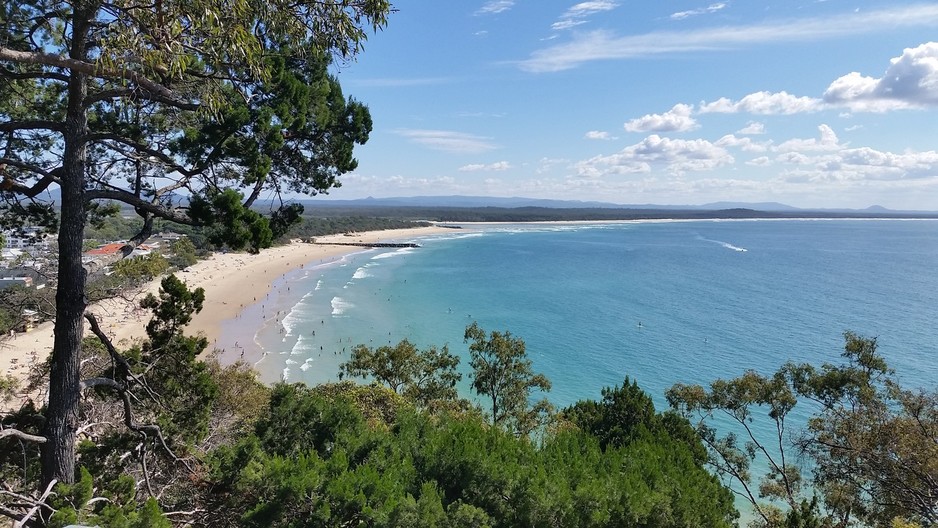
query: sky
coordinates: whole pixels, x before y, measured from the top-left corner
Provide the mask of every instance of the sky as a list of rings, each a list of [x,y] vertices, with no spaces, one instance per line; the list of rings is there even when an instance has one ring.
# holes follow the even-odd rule
[[[346,94],[368,105],[375,125],[368,142],[354,151],[360,166],[324,199],[458,195],[543,198],[635,204],[696,205],[714,202],[779,202],[802,208],[882,206],[902,210],[938,210],[938,4],[895,0],[727,0],[718,2],[671,0],[595,0],[577,3],[554,0],[397,0],[386,27],[371,36],[356,59],[335,64],[334,71]]]

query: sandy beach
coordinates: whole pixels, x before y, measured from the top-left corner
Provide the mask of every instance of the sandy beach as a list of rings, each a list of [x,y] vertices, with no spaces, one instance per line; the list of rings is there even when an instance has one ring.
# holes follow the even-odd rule
[[[241,311],[266,296],[273,282],[285,274],[309,264],[320,264],[363,249],[355,246],[327,245],[329,241],[344,243],[373,243],[381,241],[404,241],[423,236],[447,232],[448,228],[431,227],[358,233],[353,235],[335,235],[317,238],[317,244],[297,242],[264,250],[258,255],[243,253],[217,253],[176,275],[191,288],[205,288],[206,297],[202,312],[194,316],[187,333],[204,333],[210,344],[216,342],[223,322],[236,318]],[[144,336],[144,327],[149,318],[149,312],[139,308],[139,302],[148,293],[157,293],[160,280],[156,280],[145,287],[122,297],[99,303],[90,308],[107,334],[121,348]],[[0,342],[0,371],[24,379],[34,362],[44,360],[51,351],[53,343],[53,322],[46,322],[27,333],[18,333],[14,337],[4,336]]]

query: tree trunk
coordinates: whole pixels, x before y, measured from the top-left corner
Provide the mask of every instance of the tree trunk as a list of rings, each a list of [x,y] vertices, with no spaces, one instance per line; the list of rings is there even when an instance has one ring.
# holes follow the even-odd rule
[[[43,444],[41,459],[41,485],[45,487],[52,479],[71,484],[75,478],[75,450],[78,422],[79,386],[79,360],[85,305],[84,291],[86,274],[81,261],[85,214],[84,189],[85,185],[87,117],[85,98],[87,94],[87,75],[72,70],[69,77],[67,114],[65,119],[63,169],[61,180],[61,210],[58,241],[59,254],[54,346],[52,353],[48,404],[44,434],[48,441]],[[89,15],[76,4],[73,20],[73,38],[70,56],[76,59],[85,59],[85,44],[89,27]]]

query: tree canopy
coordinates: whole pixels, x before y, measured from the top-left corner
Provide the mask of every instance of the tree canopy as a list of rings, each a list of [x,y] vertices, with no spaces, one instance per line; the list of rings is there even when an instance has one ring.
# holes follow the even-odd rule
[[[284,192],[316,194],[339,184],[337,177],[357,166],[351,149],[367,140],[372,124],[366,106],[345,96],[328,69],[335,57],[347,61],[360,51],[369,31],[384,27],[392,5],[386,0],[221,1],[160,0],[154,3],[42,0],[27,0],[0,4],[0,223],[4,227],[41,226],[58,233],[55,330],[42,458],[43,483],[75,481],[76,415],[81,386],[78,360],[82,341],[86,273],[81,263],[84,223],[115,212],[115,201],[133,207],[144,223],[126,245],[124,255],[150,235],[155,218],[209,227],[213,243],[258,251],[298,218],[301,208],[283,203],[267,218],[251,208],[264,192],[277,199]]]
[[[842,365],[821,365],[788,363],[769,376],[750,371],[734,379],[714,381],[708,386],[676,384],[666,394],[671,405],[685,416],[694,419],[696,429],[708,449],[710,466],[753,506],[762,526],[850,526],[859,523],[870,526],[919,525],[933,526],[938,518],[938,393],[924,389],[914,390],[904,389],[877,349],[877,340],[846,331]],[[809,419],[802,430],[792,429],[788,417],[798,404],[811,408]],[[769,439],[757,433],[757,421],[766,421],[774,433]],[[769,469],[764,475],[753,475],[756,460]],[[811,463],[807,466],[800,462],[806,457]],[[737,427],[727,427],[727,420]],[[779,501],[788,508],[778,508]]]
[[[470,363],[472,370],[472,388],[481,396],[487,398],[490,418],[493,424],[507,428],[522,436],[534,430],[552,409],[548,401],[543,399],[531,404],[530,399],[534,390],[549,391],[552,383],[542,374],[534,374],[531,360],[527,358],[525,342],[508,332],[492,331],[489,335],[475,322],[465,328],[464,340],[469,343]]]
[[[434,402],[455,400],[457,396],[456,385],[463,376],[455,370],[460,360],[445,346],[439,349],[433,346],[420,350],[408,340],[404,339],[395,346],[382,346],[375,349],[364,345],[353,347],[349,361],[340,365],[341,373],[353,377],[372,377],[377,381],[388,386],[395,393],[404,395],[418,403],[425,406]]]

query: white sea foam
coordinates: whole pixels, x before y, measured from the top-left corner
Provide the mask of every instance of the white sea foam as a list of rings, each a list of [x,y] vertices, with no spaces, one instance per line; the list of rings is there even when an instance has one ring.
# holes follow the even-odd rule
[[[313,360],[312,358],[307,358],[304,362],[300,367],[301,370],[305,372],[305,371],[309,369]]]
[[[331,300],[332,312],[331,312],[333,316],[340,315],[344,314],[348,308],[350,308],[354,306],[349,302],[340,297],[336,296]]]
[[[366,271],[366,267],[359,267],[355,272],[352,277],[353,281],[355,279],[361,279],[369,277],[371,277],[371,274],[370,274]]]
[[[298,363],[298,362],[292,359],[287,359],[285,362],[285,364],[289,365],[293,365]]]
[[[281,380],[286,382],[289,378],[290,371],[289,367],[287,367],[283,369],[281,376]]]
[[[314,291],[320,290],[322,286],[323,282],[321,279],[319,280],[318,280],[316,285],[314,289]]]
[[[449,235],[437,236],[431,237],[426,240],[430,241],[445,241],[479,237],[486,236],[486,233],[482,232],[470,232],[472,233],[467,233],[455,235]]]
[[[371,260],[378,260],[400,256],[406,255],[413,252],[413,248],[408,247],[402,248],[392,252],[381,253],[372,257],[371,256]]]

